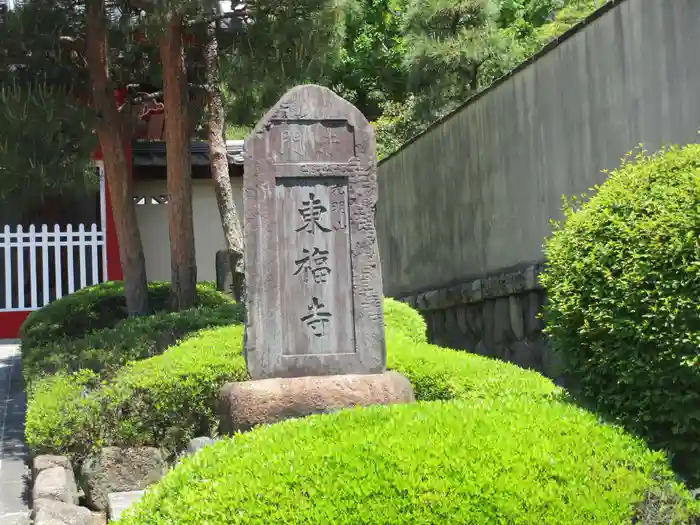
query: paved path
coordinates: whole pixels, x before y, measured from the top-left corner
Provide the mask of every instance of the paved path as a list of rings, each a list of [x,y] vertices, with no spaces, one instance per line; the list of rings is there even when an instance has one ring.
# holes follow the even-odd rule
[[[28,466],[28,456],[24,441],[24,428],[26,401],[21,372],[21,358],[17,344],[0,340],[0,525],[18,525],[28,523],[29,509],[29,488],[30,476]]]

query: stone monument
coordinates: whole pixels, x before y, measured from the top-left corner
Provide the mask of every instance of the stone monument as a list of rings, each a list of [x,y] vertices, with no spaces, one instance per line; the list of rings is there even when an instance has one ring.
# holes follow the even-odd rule
[[[276,398],[286,417],[354,405],[413,401],[410,383],[400,374],[387,372],[382,299],[382,283],[375,224],[375,207],[377,202],[376,147],[373,128],[358,109],[323,86],[303,85],[289,90],[258,124],[245,145],[244,197],[247,304],[245,355],[252,382],[228,384],[221,392],[228,413],[250,412],[258,394],[268,400]],[[268,407],[265,415],[249,413],[231,424],[239,428],[281,417]]]

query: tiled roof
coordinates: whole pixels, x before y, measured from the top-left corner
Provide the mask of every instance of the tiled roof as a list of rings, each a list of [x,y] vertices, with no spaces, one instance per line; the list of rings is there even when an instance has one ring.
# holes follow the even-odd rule
[[[151,141],[139,140],[134,142],[132,148],[133,162],[134,166],[166,166],[166,154],[165,143],[162,141]],[[210,164],[209,155],[209,144],[205,141],[192,141],[190,148],[192,161],[192,165],[206,166]],[[230,140],[226,141],[228,161],[230,165],[243,165],[243,160],[242,152],[244,144],[244,140]]]

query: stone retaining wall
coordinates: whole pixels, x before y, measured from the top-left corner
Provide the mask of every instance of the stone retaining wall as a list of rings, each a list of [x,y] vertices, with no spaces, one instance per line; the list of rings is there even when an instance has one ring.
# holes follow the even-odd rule
[[[561,365],[554,355],[542,331],[543,323],[539,315],[546,300],[546,292],[539,283],[538,276],[543,269],[544,263],[534,263],[446,287],[398,298],[421,312],[426,319],[430,341],[436,344],[505,360],[526,368],[534,369],[561,383]]]

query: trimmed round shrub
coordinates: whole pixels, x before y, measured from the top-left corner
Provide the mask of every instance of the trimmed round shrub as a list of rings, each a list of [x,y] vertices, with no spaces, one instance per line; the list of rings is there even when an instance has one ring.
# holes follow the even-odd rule
[[[27,442],[32,452],[64,454],[80,458],[92,448],[105,445],[157,445],[173,451],[184,446],[189,438],[208,433],[216,426],[214,407],[219,388],[229,380],[245,380],[248,376],[242,352],[243,327],[239,325],[200,331],[155,357],[131,363],[103,381],[95,372],[84,370],[71,374],[62,373],[35,381],[29,393],[26,429]],[[409,377],[418,400],[519,398],[554,399],[561,395],[561,390],[539,374],[499,361],[418,342],[422,319],[412,308],[387,299],[384,306],[392,312],[387,318],[388,367]],[[117,347],[121,353],[126,347]]]
[[[387,330],[400,332],[404,336],[418,343],[425,343],[428,341],[427,336],[427,327],[424,319],[420,313],[405,303],[389,298],[385,298],[383,302],[385,322]]]
[[[34,454],[49,453],[65,454],[80,460],[93,448],[109,445],[155,445],[173,453],[184,446],[195,435],[210,434],[216,427],[215,401],[221,386],[229,381],[240,381],[248,378],[245,362],[241,354],[243,326],[237,325],[201,331],[156,357],[129,363],[116,375],[107,382],[101,382],[99,376],[92,371],[84,370],[71,374],[61,373],[36,381],[29,393],[25,435],[28,446]]]
[[[61,372],[69,373],[83,369],[95,372],[104,378],[114,374],[129,361],[141,360],[158,355],[190,333],[209,327],[242,323],[245,315],[243,305],[229,303],[216,308],[208,307],[197,308],[176,312],[161,312],[151,316],[131,318],[120,321],[115,327],[92,331],[80,339],[65,339],[45,345],[25,349],[23,356],[23,371],[26,381],[30,383],[40,377]]]
[[[544,316],[554,349],[562,356],[574,392],[596,409],[620,421],[630,430],[648,439],[651,445],[671,451],[676,470],[695,481],[700,480],[700,144],[683,147],[671,147],[653,155],[643,152],[623,163],[586,203],[568,207],[565,222],[558,227],[546,246],[548,266],[541,280],[548,291],[549,303]]]
[[[643,443],[618,429],[599,424],[594,416],[572,405],[521,398],[490,398],[477,401],[438,402],[347,410],[338,413],[288,421],[254,430],[214,444],[175,466],[118,524],[123,525],[231,525],[290,525],[483,524],[592,525],[629,524],[643,515],[651,500],[662,501],[658,524],[685,523],[697,508],[685,489],[674,483],[662,454],[650,452]]]
[[[20,333],[23,354],[35,347],[52,343],[65,338],[81,338],[91,331],[113,327],[128,316],[124,294],[123,281],[112,281],[85,288],[61,298],[30,314],[21,327]],[[233,303],[233,298],[216,290],[212,283],[198,283],[197,288],[197,307],[216,307]],[[170,282],[153,282],[148,284],[149,306],[152,312],[168,311],[171,291]]]

